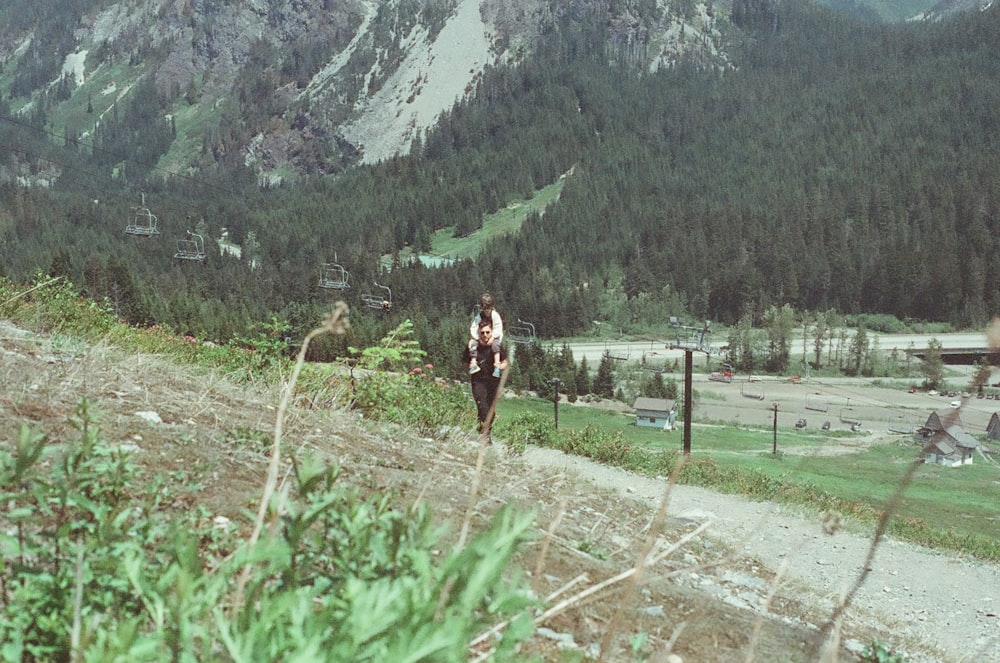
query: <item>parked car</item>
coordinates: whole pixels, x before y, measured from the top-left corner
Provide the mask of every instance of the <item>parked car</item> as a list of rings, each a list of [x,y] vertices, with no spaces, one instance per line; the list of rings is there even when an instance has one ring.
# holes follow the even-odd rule
[[[801,418],[797,420],[795,424],[795,428],[800,429],[804,429],[807,425],[807,421],[803,418]]]

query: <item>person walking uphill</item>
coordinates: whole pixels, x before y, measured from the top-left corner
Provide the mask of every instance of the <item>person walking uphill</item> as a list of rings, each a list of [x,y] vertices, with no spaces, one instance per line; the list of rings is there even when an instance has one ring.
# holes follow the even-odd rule
[[[501,382],[500,372],[506,369],[509,365],[507,350],[503,345],[499,345],[499,350],[495,356],[492,350],[493,346],[493,325],[489,320],[478,323],[477,348],[481,370],[470,374],[471,391],[477,408],[478,432],[485,437],[487,443],[492,443],[491,434],[492,424],[495,417],[495,403]],[[466,347],[463,354],[463,363],[469,363],[472,359],[470,348]]]
[[[503,324],[501,316],[495,309],[495,301],[491,293],[483,293],[479,299],[480,311],[474,318],[470,327],[470,340],[468,346],[470,356],[469,367],[469,373],[474,374],[481,370],[478,359],[484,354],[479,349],[479,324],[483,322],[492,322],[493,344],[488,350],[493,355],[494,377],[499,377],[499,369],[495,367],[500,361],[498,356],[499,346],[503,337]]]

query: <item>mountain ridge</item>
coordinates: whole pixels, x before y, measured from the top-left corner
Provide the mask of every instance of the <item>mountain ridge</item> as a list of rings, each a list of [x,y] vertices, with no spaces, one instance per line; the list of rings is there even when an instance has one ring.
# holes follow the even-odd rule
[[[559,4],[536,0],[447,0],[419,13],[404,0],[385,2],[353,0],[337,4],[316,0],[282,4],[255,0],[246,3],[166,2],[111,3],[82,13],[73,22],[72,40],[57,50],[59,61],[48,64],[53,76],[28,84],[31,55],[38,55],[37,25],[14,34],[12,26],[0,42],[0,57],[22,82],[10,83],[13,113],[24,114],[43,104],[52,124],[65,126],[68,138],[92,139],[106,113],[112,112],[143,79],[154,81],[165,121],[172,122],[175,137],[161,163],[191,173],[227,159],[239,159],[268,184],[293,176],[335,173],[355,163],[373,163],[405,152],[443,113],[473,91],[484,68],[518,62],[545,32],[553,29],[560,14],[608,11],[608,44],[632,51],[647,69],[669,64],[692,52],[703,60],[724,64],[723,38],[711,9],[702,4],[684,14],[672,13],[666,3],[654,3],[654,10],[641,14],[626,7],[615,13],[590,0]],[[642,42],[655,45],[640,52],[635,45]]]

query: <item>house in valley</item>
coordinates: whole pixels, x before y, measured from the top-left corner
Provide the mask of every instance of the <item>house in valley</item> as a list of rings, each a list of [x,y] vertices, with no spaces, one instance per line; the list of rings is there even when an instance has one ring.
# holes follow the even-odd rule
[[[922,445],[924,462],[954,467],[972,463],[974,453],[979,446],[979,441],[964,431],[958,409],[944,412],[932,412],[924,425],[919,428],[916,434]]]
[[[1000,440],[1000,413],[994,412],[991,416],[986,428],[986,432],[988,440]]]
[[[673,430],[677,412],[676,401],[672,400],[644,397],[638,397],[633,404],[635,412],[637,426],[658,428],[665,430]]]

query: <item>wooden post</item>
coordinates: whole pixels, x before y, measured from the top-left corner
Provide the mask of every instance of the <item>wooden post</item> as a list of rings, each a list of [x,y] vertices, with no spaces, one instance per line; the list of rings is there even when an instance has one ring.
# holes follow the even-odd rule
[[[777,451],[777,426],[778,408],[778,404],[776,401],[773,405],[774,414],[773,412],[773,455],[776,455]]]
[[[683,454],[690,455],[691,451],[691,444],[692,398],[692,374],[693,352],[690,348],[685,350],[684,414]]]
[[[553,378],[551,381],[554,387],[553,401],[554,403],[554,425],[555,429],[558,429],[558,415],[559,393],[559,388],[561,381],[557,378]]]

